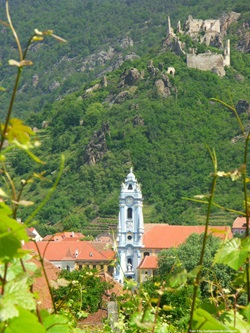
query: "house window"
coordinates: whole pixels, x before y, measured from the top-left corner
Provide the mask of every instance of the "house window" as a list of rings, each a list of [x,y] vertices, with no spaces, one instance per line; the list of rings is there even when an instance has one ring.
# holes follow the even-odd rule
[[[79,265],[79,270],[82,270],[82,265]]]
[[[127,211],[127,217],[128,219],[132,219],[132,208],[128,208]]]
[[[69,272],[70,270],[70,266],[68,264],[66,268]]]
[[[151,254],[148,252],[144,252],[144,257],[149,256]]]
[[[108,266],[108,272],[111,276],[113,274],[114,268],[113,266]]]
[[[104,266],[105,265],[101,265],[100,267],[103,271]]]
[[[93,269],[97,268],[96,267],[96,265],[93,265]]]

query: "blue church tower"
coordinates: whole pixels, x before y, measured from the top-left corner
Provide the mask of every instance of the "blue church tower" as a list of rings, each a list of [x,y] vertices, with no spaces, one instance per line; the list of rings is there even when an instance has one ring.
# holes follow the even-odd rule
[[[131,167],[130,172],[121,187],[121,191],[119,201],[120,210],[119,210],[118,233],[117,243],[118,261],[116,266],[115,279],[123,284],[124,279],[132,278],[131,279],[137,280],[137,268],[141,261],[142,257],[141,255],[143,246],[142,239],[144,231],[143,212],[142,214],[143,200],[140,185],[139,186]]]

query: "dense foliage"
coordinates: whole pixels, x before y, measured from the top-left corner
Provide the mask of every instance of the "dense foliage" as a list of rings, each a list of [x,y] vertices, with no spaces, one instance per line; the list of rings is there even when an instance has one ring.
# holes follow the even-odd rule
[[[46,168],[49,179],[53,180],[57,166],[56,157],[63,152],[66,157],[66,168],[58,189],[57,196],[38,217],[40,221],[52,227],[57,223],[57,228],[82,228],[88,235],[88,222],[98,217],[115,219],[118,212],[118,200],[120,185],[128,172],[130,166],[134,167],[135,174],[141,183],[144,198],[146,222],[165,222],[179,224],[196,224],[203,223],[202,217],[204,213],[203,207],[194,208],[192,203],[182,200],[183,197],[207,193],[209,184],[210,157],[206,146],[216,147],[221,170],[235,169],[242,163],[240,158],[242,151],[241,139],[234,117],[225,109],[210,101],[210,97],[217,96],[227,98],[229,88],[235,105],[241,99],[247,99],[248,79],[241,83],[234,78],[238,71],[230,69],[233,73],[231,80],[228,76],[222,79],[215,74],[187,68],[183,59],[159,49],[155,56],[149,55],[131,63],[127,62],[118,70],[107,76],[108,86],[100,88],[87,95],[84,89],[75,94],[65,97],[63,101],[55,103],[43,112],[33,116],[28,122],[33,126],[40,126],[38,134],[41,138],[46,156],[41,151],[41,155],[47,161]],[[234,187],[229,181],[219,185],[219,203],[223,206],[231,206],[241,212],[242,200],[235,200],[235,194],[242,191],[241,185]],[[172,95],[165,99],[156,93],[155,82],[169,65],[176,67],[176,75],[169,78],[172,86]],[[137,68],[140,72],[144,71],[144,77],[131,86],[121,85],[121,76],[132,67]],[[15,157],[13,164],[15,174],[27,178],[31,171],[27,162],[21,157]],[[231,223],[236,215],[229,216],[214,210],[214,224]],[[44,189],[48,183],[37,184],[33,183],[30,189],[39,202]],[[147,65],[152,56],[155,68],[160,68],[158,77],[151,77],[147,69]],[[120,103],[113,101],[123,92],[128,91],[126,99]],[[245,127],[248,123],[248,116],[241,114]],[[49,124],[46,129],[41,129],[41,125],[45,119]],[[100,223],[95,229],[106,230],[105,224]],[[50,230],[40,226],[40,231],[44,233]]]
[[[96,270],[84,269],[80,271],[76,270],[71,272],[66,270],[62,271],[59,276],[60,282],[65,285],[58,285],[53,291],[53,296],[55,301],[58,305],[58,310],[68,314],[74,315],[75,318],[79,319],[87,317],[88,313],[92,313],[97,311],[104,306],[103,299],[105,292],[109,289],[110,285],[106,282],[101,279],[100,275],[98,275]]]
[[[207,192],[210,172],[208,146],[217,148],[221,168],[233,169],[239,167],[241,150],[239,133],[234,119],[229,112],[210,101],[210,97],[231,98],[234,103],[248,98],[250,56],[234,49],[240,38],[238,31],[249,19],[249,6],[239,0],[235,2],[213,1],[154,1],[123,1],[119,0],[85,1],[70,1],[31,2],[26,0],[20,5],[18,1],[12,1],[11,12],[17,31],[22,31],[21,44],[25,45],[28,36],[35,26],[41,30],[49,27],[67,39],[67,44],[50,47],[53,42],[45,40],[30,46],[29,58],[35,63],[24,71],[14,108],[14,115],[24,114],[30,125],[38,130],[37,135],[44,145],[38,153],[46,163],[47,180],[41,183],[34,182],[30,185],[29,192],[38,204],[55,177],[58,164],[57,157],[63,152],[66,157],[66,167],[55,198],[50,201],[47,208],[39,213],[39,230],[42,234],[51,233],[59,229],[81,229],[85,234],[109,231],[115,228],[118,209],[119,188],[131,165],[138,179],[142,183],[145,207],[145,222],[165,222],[179,224],[203,224],[204,209],[182,200],[183,197]],[[167,16],[171,16],[173,27],[179,18],[183,24],[189,14],[201,18],[217,17],[228,10],[237,10],[243,13],[238,23],[233,25],[229,31],[232,42],[232,67],[227,69],[227,75],[221,79],[215,74],[187,68],[184,59],[173,54],[161,45],[166,36]],[[7,65],[7,60],[16,56],[12,37],[7,27],[3,26],[0,36],[2,65],[1,69],[2,85],[6,90],[1,93],[1,112],[7,103],[14,73],[12,67]],[[27,180],[32,173],[32,164],[25,154],[11,152],[12,174]],[[219,203],[226,207],[232,203],[235,210],[241,211],[242,201],[234,199],[234,195],[241,192],[241,186],[233,189],[229,181],[219,189]],[[169,76],[170,96],[165,98],[158,95],[155,83],[166,71],[169,66],[176,68],[176,76]],[[131,85],[122,84],[124,76],[133,66],[139,70],[141,78]],[[236,215],[214,212],[214,224],[231,223]],[[141,57],[131,61],[126,61],[115,70],[119,61],[134,53]],[[108,52],[109,46],[115,50],[111,58],[106,59],[100,51]],[[148,64],[151,59],[157,73],[155,77],[148,69]],[[100,87],[89,94],[85,90],[100,83]],[[121,46],[127,37],[133,40],[133,44]],[[248,125],[248,115],[242,113],[243,124]],[[18,213],[23,220],[30,210]],[[107,86],[102,84],[104,74],[107,74]],[[90,230],[89,221],[94,221]],[[4,13],[3,2],[0,11]],[[98,141],[104,135],[105,139]],[[40,172],[40,167],[34,170]]]
[[[185,268],[187,272],[192,272],[198,264],[202,246],[202,242],[204,235],[193,234],[181,245],[177,248],[173,249],[164,250],[159,253],[158,265],[159,265],[158,273],[160,280],[165,278],[171,273],[181,268]],[[219,238],[209,235],[207,239],[207,243],[203,263],[202,282],[200,286],[201,295],[205,298],[209,297],[212,289],[214,293],[217,293],[216,288],[230,288],[230,284],[233,279],[236,272],[228,267],[220,264],[213,265],[215,255],[221,244],[221,242]]]

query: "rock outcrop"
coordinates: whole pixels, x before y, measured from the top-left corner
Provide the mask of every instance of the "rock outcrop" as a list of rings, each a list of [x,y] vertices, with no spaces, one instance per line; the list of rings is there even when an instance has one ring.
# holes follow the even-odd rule
[[[132,69],[127,69],[122,73],[121,78],[119,85],[121,87],[125,85],[130,86],[132,86],[142,77],[141,74],[138,69],[134,68],[130,68]]]
[[[139,126],[144,126],[144,119],[139,115],[137,115],[134,117],[133,124],[134,127]]]
[[[107,123],[103,124],[100,130],[96,132],[95,132],[85,150],[84,158],[85,162],[91,165],[95,165],[98,161],[100,161],[107,152],[108,151],[106,141],[106,135],[110,135],[110,130],[109,125],[110,124]]]
[[[159,79],[155,81],[155,85],[157,92],[157,94],[165,98],[170,96],[171,95],[171,91],[172,85],[170,81],[168,76],[164,74],[163,73],[161,79]]]
[[[239,115],[240,114],[245,113],[250,114],[250,104],[245,100],[239,100],[236,105],[236,109]]]
[[[250,23],[249,23],[245,22],[247,23],[242,24],[240,28],[238,29],[237,34],[239,36],[240,40],[238,43],[237,48],[239,51],[247,53],[250,53]]]
[[[241,14],[236,12],[232,12],[234,11],[227,13],[223,14],[221,18],[220,19],[220,30],[222,35],[225,36],[230,25],[238,20]]]
[[[134,85],[141,77],[141,75],[138,69],[134,68],[133,68],[128,71],[128,72],[125,76],[124,80],[124,84],[130,86]]]
[[[124,102],[125,100],[129,99],[130,95],[129,91],[126,90],[121,92],[113,99],[112,103],[116,104],[120,104]]]
[[[159,69],[154,67],[153,62],[153,60],[150,60],[147,66],[147,69],[151,77],[155,77],[159,72]]]
[[[39,76],[36,74],[34,74],[32,78],[32,83],[33,87],[36,87],[38,84],[39,80]]]
[[[51,92],[56,89],[60,87],[60,82],[56,81],[53,81],[49,87],[50,88],[48,88],[50,92]]]

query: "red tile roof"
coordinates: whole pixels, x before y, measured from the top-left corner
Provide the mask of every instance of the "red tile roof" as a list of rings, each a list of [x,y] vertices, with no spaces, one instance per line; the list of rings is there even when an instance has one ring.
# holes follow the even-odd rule
[[[38,305],[39,309],[48,309],[53,307],[50,293],[44,275],[40,277],[35,278],[34,283],[34,292],[38,292]],[[49,282],[50,284],[52,280],[57,280],[60,270],[48,261],[44,260],[44,268],[46,271]],[[35,257],[30,260],[33,262],[39,267],[41,267],[41,262]]]
[[[158,261],[156,256],[145,256],[138,267],[138,269],[154,269],[158,268]]]
[[[54,241],[66,241],[79,240],[84,238],[85,237],[82,233],[78,232],[74,232],[72,231],[70,232],[63,232],[57,233],[54,235],[48,235],[43,238],[43,240]]]
[[[234,220],[232,228],[246,228],[246,217],[238,217]]]
[[[111,247],[111,244],[109,243],[105,243],[101,241],[90,241],[90,243],[94,248],[102,253],[107,259],[114,258],[114,252]]]
[[[81,260],[86,261],[103,261],[112,260],[114,257],[114,253],[112,250],[102,251],[99,250],[92,245],[91,242],[85,241],[68,241],[66,242],[42,241],[36,243],[43,257],[48,260],[51,261],[72,260],[77,261]],[[34,242],[30,242],[23,245],[24,249],[31,249],[37,251],[36,247]]]
[[[185,242],[185,241],[192,233],[196,233],[200,234],[205,231],[205,226],[183,226],[163,224],[145,224],[145,232],[143,238],[143,242],[145,246],[145,249],[164,249],[172,247],[176,247]],[[223,239],[232,238],[232,234],[230,226],[209,226],[209,232],[216,236],[217,236]]]

